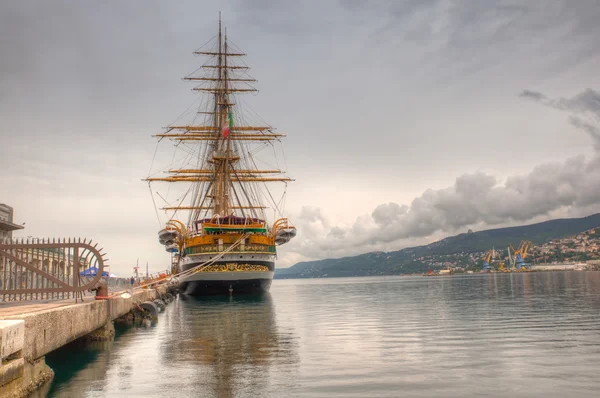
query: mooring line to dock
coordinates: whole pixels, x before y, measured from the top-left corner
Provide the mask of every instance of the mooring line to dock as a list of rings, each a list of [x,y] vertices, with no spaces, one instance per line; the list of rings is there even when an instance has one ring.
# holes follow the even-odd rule
[[[176,277],[185,276],[195,273],[199,269],[212,264],[219,260],[226,254],[230,252],[235,248],[251,234],[247,233],[241,237],[228,248],[220,253],[212,259],[187,270],[174,275],[172,275],[171,279]]]
[[[214,263],[220,259],[226,254],[230,252],[235,248],[251,234],[247,233],[241,237],[235,242],[225,250],[221,252],[212,259],[205,262],[187,270],[171,275],[171,277],[160,281],[148,282],[135,286],[132,290],[139,290],[145,287],[152,285],[158,286],[172,281],[175,278],[190,275],[194,273],[201,268],[210,265]],[[129,290],[121,290],[123,291],[116,292],[107,297],[110,298],[121,295]]]

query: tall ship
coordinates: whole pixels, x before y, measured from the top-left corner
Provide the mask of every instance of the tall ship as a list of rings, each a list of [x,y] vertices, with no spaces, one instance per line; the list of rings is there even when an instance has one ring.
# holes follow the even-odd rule
[[[160,144],[166,142],[174,152],[162,159],[167,165],[153,172],[146,178],[155,204],[159,201],[168,219],[158,234],[159,241],[172,256],[172,271],[179,277],[181,293],[193,295],[234,294],[259,293],[269,291],[274,274],[277,247],[290,241],[296,234],[296,229],[283,215],[287,185],[292,180],[279,165],[281,156],[277,150],[284,136],[262,120],[245,101],[244,94],[256,93],[256,80],[248,74],[249,67],[242,61],[245,54],[229,40],[219,18],[218,34],[193,54],[206,58],[204,64],[183,79],[194,84],[192,90],[200,95],[198,100],[177,121],[165,128],[164,132],[154,135],[158,140],[153,166],[162,160],[156,157]],[[167,192],[155,191],[157,185]],[[182,123],[185,118],[192,119]]]

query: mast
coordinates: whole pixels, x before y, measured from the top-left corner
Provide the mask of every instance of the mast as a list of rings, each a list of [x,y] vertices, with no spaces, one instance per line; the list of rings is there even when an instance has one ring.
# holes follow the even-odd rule
[[[226,142],[225,158],[223,170],[223,190],[224,194],[222,200],[223,205],[222,208],[222,214],[226,216],[229,215],[230,199],[230,179],[231,157],[231,141],[229,132],[225,138]],[[228,122],[230,112],[228,98],[228,85],[227,78],[228,80],[227,59],[227,36],[225,28],[224,47],[224,64],[225,68],[223,69],[224,75],[223,88],[224,86],[223,95],[223,103],[222,128],[226,128],[229,129],[229,126],[225,127]]]
[[[221,66],[221,35],[222,27],[221,16],[221,12],[219,12],[218,42],[218,57],[217,64],[219,67],[217,71],[218,76],[217,85],[218,88],[218,83],[221,79],[221,74],[222,70],[220,66]],[[213,102],[214,100],[213,109],[213,124],[217,132],[219,130],[218,109],[218,102],[219,95],[218,91],[214,91],[213,96]],[[218,198],[215,191],[215,186],[218,186],[218,182],[213,181],[211,186],[212,188],[212,194],[205,198],[210,200],[216,208],[218,205]],[[218,150],[218,142],[215,140],[211,145],[213,154]],[[192,198],[192,204],[196,200],[198,198]]]
[[[231,163],[231,141],[228,133],[221,143],[217,143],[216,147],[220,149],[217,153],[218,157],[213,157],[216,165],[215,170],[215,177],[217,183],[212,185],[212,190],[211,195],[215,203],[215,213],[221,216],[225,216],[229,215],[230,209],[230,179],[229,179]],[[215,114],[217,121],[217,138],[225,131],[228,122],[227,118],[229,114],[228,89],[227,39],[226,32],[223,40],[221,20],[219,16],[218,51],[218,79],[215,92],[215,106],[218,112]]]
[[[218,74],[217,89],[215,92],[215,107],[218,111],[215,115],[215,121],[217,125],[217,136],[219,135],[223,127],[222,122],[221,107],[219,103],[222,98],[222,92],[219,92],[222,80],[224,69],[223,71],[222,40],[222,36],[221,13],[219,11],[218,52]],[[215,210],[216,214],[222,214],[223,208],[223,180],[222,171],[223,165],[222,162],[216,165],[216,176],[217,183],[212,185],[212,198],[215,202]],[[215,146],[218,150],[219,145],[218,141]]]
[[[230,44],[219,13],[218,36],[212,42],[211,48],[195,50],[193,54],[211,57],[197,71],[203,70],[206,74],[199,76],[193,73],[183,78],[198,85],[191,90],[208,94],[210,104],[204,102],[205,108],[198,110],[197,115],[207,115],[204,123],[191,122],[167,126],[164,133],[154,135],[158,138],[171,140],[178,148],[186,149],[195,156],[195,161],[186,160],[179,166],[162,171],[168,176],[154,175],[147,177],[147,182],[183,182],[193,185],[184,196],[188,195],[188,205],[183,205],[183,199],[178,199],[178,205],[167,204],[162,210],[181,210],[190,211],[189,223],[216,215],[223,217],[238,213],[245,217],[263,218],[266,207],[261,204],[261,200],[270,198],[277,207],[270,193],[268,197],[261,193],[257,185],[272,182],[288,182],[294,180],[280,174],[286,173],[275,166],[263,170],[257,167],[254,157],[255,149],[283,138],[285,134],[275,133],[274,128],[263,123],[257,125],[249,124],[238,108],[234,116],[233,108],[236,104],[231,100],[232,95],[258,91],[250,84],[257,82],[247,74],[248,67],[230,60],[247,55],[233,49]]]

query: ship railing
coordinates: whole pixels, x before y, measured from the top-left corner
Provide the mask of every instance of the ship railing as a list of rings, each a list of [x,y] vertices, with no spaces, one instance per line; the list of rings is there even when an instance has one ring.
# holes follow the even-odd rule
[[[146,277],[142,277],[138,279],[138,284],[150,284],[152,283],[161,281],[168,278],[172,274],[170,270],[166,270],[151,274],[150,274]]]

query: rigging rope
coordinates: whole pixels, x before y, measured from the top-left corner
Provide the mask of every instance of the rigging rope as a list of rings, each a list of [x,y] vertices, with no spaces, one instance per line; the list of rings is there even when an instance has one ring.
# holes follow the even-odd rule
[[[154,197],[153,192],[152,194],[151,184],[152,183],[148,182],[148,185],[153,203],[159,226],[159,228],[162,227],[162,223],[160,219],[160,218]]]
[[[158,149],[160,142],[162,139],[157,140],[157,141],[155,149],[151,163],[148,173],[148,176],[152,175],[151,174],[152,168],[154,164]]]

